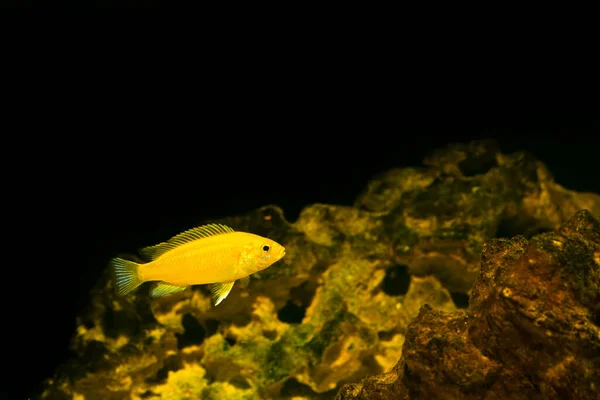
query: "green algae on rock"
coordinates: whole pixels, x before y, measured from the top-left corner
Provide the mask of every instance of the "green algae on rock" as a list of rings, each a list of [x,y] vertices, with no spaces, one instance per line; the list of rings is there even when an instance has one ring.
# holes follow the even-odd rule
[[[490,240],[484,244],[480,276],[474,287],[469,309],[448,313],[425,305],[407,330],[401,359],[390,372],[343,386],[336,399],[488,399],[571,399],[592,400],[600,398],[600,221],[583,209],[556,231],[537,235],[529,241],[522,236]]]
[[[127,298],[117,297],[108,271],[92,292],[89,311],[78,317],[72,348],[76,355],[44,384],[43,399],[183,399],[187,398],[252,399],[325,399],[334,397],[341,385],[375,374],[392,374],[404,347],[409,324],[422,318],[421,305],[428,304],[437,314],[436,324],[450,323],[446,313],[458,312],[452,298],[455,293],[471,294],[472,299],[482,295],[479,289],[470,290],[480,274],[480,254],[492,237],[531,236],[537,232],[556,229],[582,207],[600,214],[600,195],[575,193],[556,185],[542,163],[525,154],[502,154],[492,142],[476,142],[440,149],[427,158],[423,168],[394,169],[373,179],[352,207],[321,204],[307,206],[294,224],[286,221],[279,207],[267,206],[244,215],[211,222],[272,238],[286,247],[287,255],[272,267],[254,274],[248,289],[235,288],[218,308],[210,304],[210,293],[203,285],[163,298],[151,300],[144,288]],[[594,301],[594,291],[579,266],[590,258],[586,252],[569,268],[578,278],[572,282],[582,302]]]

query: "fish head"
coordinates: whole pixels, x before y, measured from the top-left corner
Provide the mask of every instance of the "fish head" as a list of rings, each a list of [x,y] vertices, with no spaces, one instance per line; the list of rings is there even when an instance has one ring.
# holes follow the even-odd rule
[[[265,269],[285,256],[285,248],[280,244],[270,239],[258,236],[256,236],[246,245],[242,255],[242,259],[248,272],[253,273]]]

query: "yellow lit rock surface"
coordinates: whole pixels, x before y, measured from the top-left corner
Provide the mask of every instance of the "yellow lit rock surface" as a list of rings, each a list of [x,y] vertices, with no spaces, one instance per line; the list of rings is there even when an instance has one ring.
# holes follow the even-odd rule
[[[287,254],[280,262],[252,276],[249,287],[243,290],[237,283],[227,298],[216,308],[211,303],[209,289],[202,285],[153,301],[144,286],[125,298],[117,297],[108,270],[90,296],[90,312],[79,317],[71,344],[76,356],[47,381],[41,399],[287,399],[332,399],[343,385],[378,373],[383,382],[401,357],[407,329],[425,303],[439,312],[456,312],[455,296],[468,297],[480,273],[481,251],[489,238],[522,235],[527,236],[557,228],[582,207],[600,215],[600,195],[571,192],[553,181],[543,164],[528,154],[501,154],[493,142],[478,142],[442,148],[426,158],[422,168],[393,169],[369,181],[353,206],[321,204],[308,205],[293,224],[285,219],[282,209],[269,205],[244,215],[214,221],[271,238],[286,246]],[[564,370],[557,368],[548,372],[558,376]]]

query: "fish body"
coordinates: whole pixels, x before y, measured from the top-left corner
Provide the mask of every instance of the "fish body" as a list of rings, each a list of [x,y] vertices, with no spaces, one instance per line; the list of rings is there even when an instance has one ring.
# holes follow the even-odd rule
[[[119,258],[112,258],[111,263],[116,276],[116,284],[120,295],[126,295],[144,282],[153,281],[160,282],[150,291],[153,298],[183,291],[187,286],[201,284],[212,284],[213,300],[217,306],[230,292],[236,280],[240,280],[243,287],[247,286],[251,274],[266,268],[282,258],[285,254],[284,247],[270,239],[247,232],[236,232],[228,226],[217,224],[209,224],[186,231],[163,243],[145,248],[139,252],[152,260],[148,263],[140,264]]]

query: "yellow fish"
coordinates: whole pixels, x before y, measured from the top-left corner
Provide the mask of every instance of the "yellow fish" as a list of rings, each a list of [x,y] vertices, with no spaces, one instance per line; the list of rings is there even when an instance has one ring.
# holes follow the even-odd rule
[[[242,287],[247,287],[251,274],[266,268],[282,258],[285,254],[285,248],[273,240],[246,232],[237,232],[227,226],[220,224],[209,224],[188,230],[175,236],[166,242],[144,248],[139,251],[152,261],[141,264],[116,257],[110,261],[116,276],[116,286],[120,295],[126,295],[143,283],[150,281],[160,281],[151,291],[151,297],[160,297],[185,290],[187,286],[199,284],[212,284],[211,289],[213,301],[216,307],[229,294],[236,280],[240,280]]]

